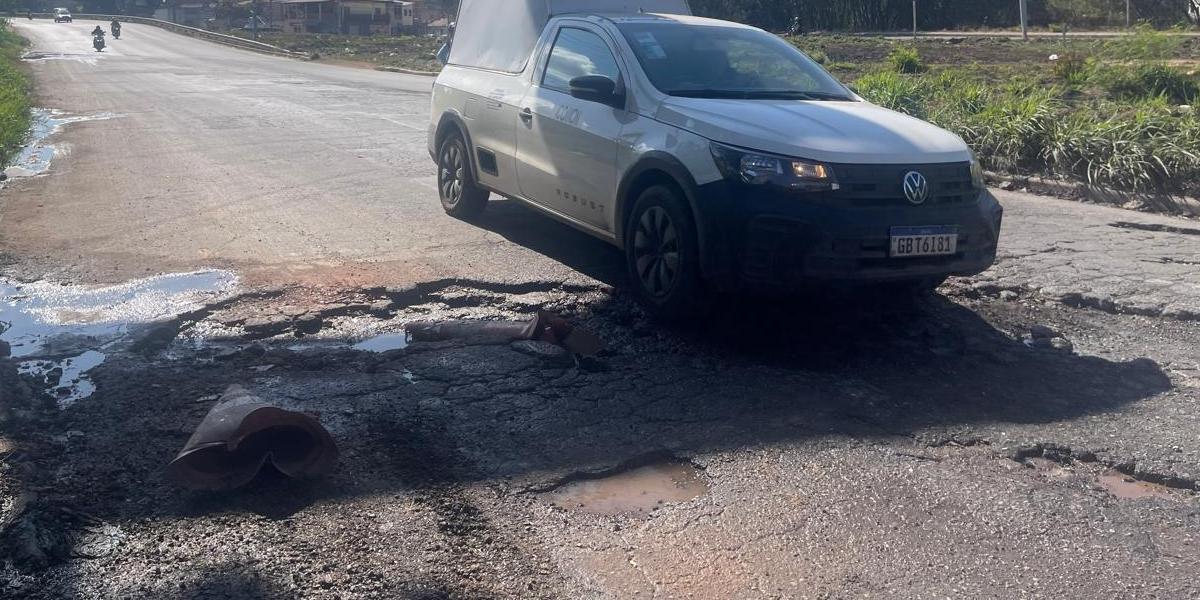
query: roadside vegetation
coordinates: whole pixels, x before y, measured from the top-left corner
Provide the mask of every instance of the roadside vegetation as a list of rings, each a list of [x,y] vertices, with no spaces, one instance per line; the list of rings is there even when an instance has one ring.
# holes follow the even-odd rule
[[[259,41],[311,56],[318,60],[347,63],[362,63],[369,66],[394,67],[418,71],[437,72],[441,67],[434,56],[442,43],[438,38],[417,36],[357,36],[321,34],[260,33]],[[245,37],[250,37],[249,33],[238,30],[231,33]]]
[[[30,123],[29,82],[27,77],[20,67],[20,57],[25,46],[25,40],[12,31],[7,20],[0,20],[0,165],[7,165],[12,158],[20,149],[26,138]]]
[[[870,101],[934,122],[961,135],[976,152],[987,169],[1003,173],[1050,176],[1104,187],[1159,194],[1200,195],[1200,65],[1193,41],[1144,28],[1128,38],[1100,41],[1047,41],[947,40],[896,43],[885,40],[812,36],[792,39],[800,48],[820,53],[828,68]]]

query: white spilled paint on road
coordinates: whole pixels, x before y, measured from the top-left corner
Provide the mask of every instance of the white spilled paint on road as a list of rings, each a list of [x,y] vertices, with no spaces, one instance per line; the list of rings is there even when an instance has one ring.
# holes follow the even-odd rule
[[[19,283],[0,278],[0,339],[10,344],[13,358],[76,355],[85,350],[102,350],[124,339],[131,326],[165,320],[202,307],[232,293],[237,288],[238,278],[234,273],[222,270],[205,270],[193,272],[161,275],[104,287],[65,285],[46,281]]]
[[[78,62],[90,65],[96,65],[99,59],[103,54],[95,51],[87,53],[53,52],[30,51],[23,55],[21,59],[25,61],[58,60],[62,60]]]
[[[32,121],[29,140],[10,166],[4,172],[10,178],[35,176],[47,172],[55,156],[63,153],[57,145],[47,142],[48,138],[62,130],[66,125],[83,122],[108,120],[121,116],[113,113],[100,113],[92,115],[68,115],[60,111],[35,107],[32,112]]]
[[[43,379],[53,390],[59,409],[67,408],[79,400],[89,397],[96,391],[96,384],[87,376],[87,372],[103,363],[106,358],[105,354],[92,350],[88,350],[79,355],[60,360],[32,360],[19,363],[18,370],[21,374]]]

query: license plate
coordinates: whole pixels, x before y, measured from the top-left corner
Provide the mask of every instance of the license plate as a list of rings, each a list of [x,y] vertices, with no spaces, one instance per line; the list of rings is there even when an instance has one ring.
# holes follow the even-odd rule
[[[956,253],[958,236],[956,226],[924,226],[922,227],[894,227],[890,229],[890,256],[896,258],[930,256],[951,255]]]

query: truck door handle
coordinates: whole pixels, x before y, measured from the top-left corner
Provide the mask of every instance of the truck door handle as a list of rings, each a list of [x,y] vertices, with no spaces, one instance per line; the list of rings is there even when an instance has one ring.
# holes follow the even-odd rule
[[[520,111],[519,115],[522,121],[527,124],[531,124],[533,119],[533,114],[531,109],[527,107]]]

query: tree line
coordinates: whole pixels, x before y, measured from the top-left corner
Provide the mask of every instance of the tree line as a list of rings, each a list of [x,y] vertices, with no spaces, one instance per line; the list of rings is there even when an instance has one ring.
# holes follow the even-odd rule
[[[912,0],[689,0],[695,14],[752,24],[773,31],[885,31],[906,30],[912,27]],[[1019,0],[917,0],[917,26],[923,30],[993,27],[1011,27],[1019,24]],[[1068,23],[1073,27],[1124,25],[1126,0],[1027,0],[1030,24],[1034,26],[1051,26]],[[1189,21],[1190,7],[1200,0],[1131,0],[1132,22],[1146,21],[1158,26],[1171,26]]]

